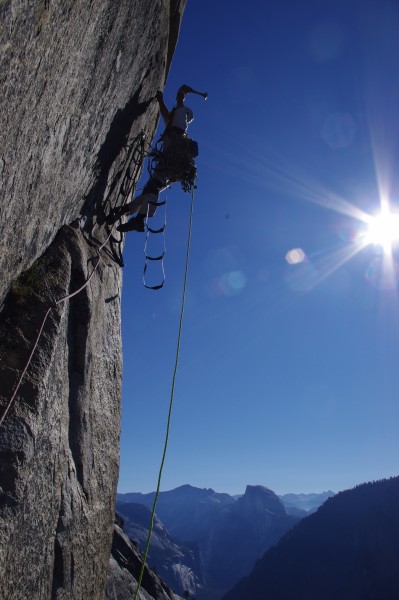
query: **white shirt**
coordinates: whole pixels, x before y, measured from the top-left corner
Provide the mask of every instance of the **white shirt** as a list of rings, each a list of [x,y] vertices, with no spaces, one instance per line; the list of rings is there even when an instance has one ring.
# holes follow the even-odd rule
[[[183,106],[174,110],[173,114],[172,119],[169,125],[172,127],[176,127],[186,132],[188,127],[188,124],[192,122],[193,118],[193,112],[189,107]]]

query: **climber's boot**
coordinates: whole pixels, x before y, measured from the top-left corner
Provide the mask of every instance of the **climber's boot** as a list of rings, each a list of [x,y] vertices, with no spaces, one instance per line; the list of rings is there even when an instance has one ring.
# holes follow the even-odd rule
[[[111,210],[106,219],[107,224],[112,225],[117,221],[125,214],[129,213],[130,211],[130,203],[126,205],[121,207],[116,207],[112,209]]]
[[[138,213],[136,217],[134,217],[124,224],[119,225],[117,228],[118,231],[123,232],[136,231],[141,232],[145,232],[145,220],[146,216],[142,213]]]

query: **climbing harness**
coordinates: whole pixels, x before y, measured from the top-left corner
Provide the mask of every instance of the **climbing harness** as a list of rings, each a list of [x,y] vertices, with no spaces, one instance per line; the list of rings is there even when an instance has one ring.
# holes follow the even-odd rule
[[[194,159],[198,156],[199,152],[198,143],[185,135],[177,134],[170,130],[166,129],[157,142],[154,147],[149,153],[148,171],[151,177],[156,167],[164,165],[170,176],[169,180],[169,184],[179,181],[184,192],[191,192],[191,188],[196,188],[195,182],[197,177],[197,171]],[[172,139],[165,148],[165,139],[166,134]],[[180,173],[178,177],[174,176],[176,172]]]
[[[184,275],[182,297],[178,333],[175,357],[170,396],[167,420],[163,452],[158,475],[157,486],[153,504],[151,512],[150,525],[145,547],[144,554],[139,577],[133,600],[137,600],[141,585],[147,561],[150,543],[153,530],[156,508],[160,491],[160,488],[165,460],[168,447],[170,429],[174,397],[175,385],[178,367],[184,314],[188,275],[189,260],[190,252],[192,229],[194,202],[194,187],[191,191],[191,199],[189,223],[185,264],[185,270]]]

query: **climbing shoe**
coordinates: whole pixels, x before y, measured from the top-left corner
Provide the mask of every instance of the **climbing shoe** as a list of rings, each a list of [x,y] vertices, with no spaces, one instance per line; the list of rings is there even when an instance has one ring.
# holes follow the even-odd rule
[[[127,213],[129,209],[125,206],[121,207],[116,207],[112,209],[111,210],[106,219],[107,224],[111,225],[113,224],[120,219],[123,215]]]
[[[111,225],[115,223],[120,217],[119,208],[113,208],[115,209],[111,209],[110,213],[107,215],[106,220],[107,224]]]
[[[145,214],[139,214],[135,217],[134,217],[124,224],[119,225],[117,228],[118,231],[123,232],[133,231],[144,232],[145,230]]]

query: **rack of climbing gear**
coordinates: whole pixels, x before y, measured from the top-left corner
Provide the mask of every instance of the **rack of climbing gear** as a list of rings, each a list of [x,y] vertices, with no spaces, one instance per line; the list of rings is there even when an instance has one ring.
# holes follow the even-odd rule
[[[109,208],[109,212],[111,215],[119,212],[123,213],[123,208],[126,204],[128,200],[134,193],[136,183],[140,176],[144,159],[147,155],[145,134],[142,130],[133,140],[128,141],[126,148],[126,156],[119,170],[114,176],[116,181],[110,183],[110,191],[108,195],[108,199],[113,195],[113,191],[116,190],[112,204]],[[116,244],[118,249],[118,261],[121,266],[124,264],[122,254],[121,246],[123,239],[122,235],[117,238],[114,231],[111,236],[110,241]]]
[[[146,135],[142,132],[128,144],[128,151],[125,172],[119,187],[119,193],[126,199],[132,194],[146,154],[145,147]]]

